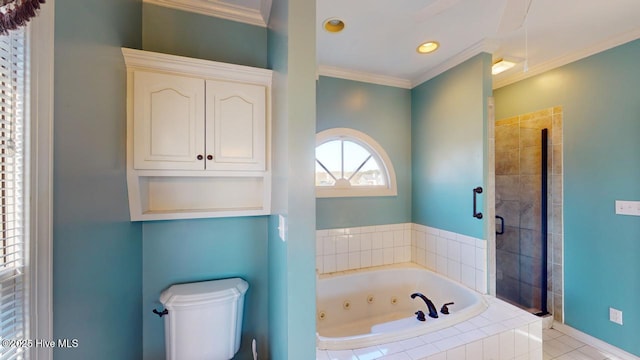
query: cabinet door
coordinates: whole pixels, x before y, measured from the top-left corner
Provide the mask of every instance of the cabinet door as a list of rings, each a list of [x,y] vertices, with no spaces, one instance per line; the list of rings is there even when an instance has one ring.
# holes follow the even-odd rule
[[[163,74],[140,71],[135,71],[134,76],[134,169],[148,169],[199,170],[204,169],[204,131],[205,115],[204,80],[194,78]]]
[[[206,132],[207,170],[264,170],[266,161],[266,90],[265,86],[210,80],[206,80],[207,109]]]

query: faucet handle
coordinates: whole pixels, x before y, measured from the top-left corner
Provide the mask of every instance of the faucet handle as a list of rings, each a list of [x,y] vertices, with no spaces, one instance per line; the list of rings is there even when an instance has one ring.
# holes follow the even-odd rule
[[[450,303],[445,303],[442,307],[440,311],[443,314],[448,315],[449,313],[448,305],[454,305],[454,302],[448,302]]]
[[[425,321],[426,320],[425,315],[423,311],[420,310],[414,313],[417,315],[417,320],[421,321]]]

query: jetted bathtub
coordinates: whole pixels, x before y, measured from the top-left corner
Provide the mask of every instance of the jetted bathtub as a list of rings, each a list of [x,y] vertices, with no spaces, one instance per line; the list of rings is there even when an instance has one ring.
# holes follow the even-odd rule
[[[353,349],[412,338],[455,325],[482,313],[488,306],[482,295],[464,286],[420,266],[408,263],[351,271],[339,274],[320,275],[317,284],[317,345],[319,349],[330,349],[334,350]],[[417,292],[421,293],[433,302],[439,315],[437,319],[431,318],[425,302],[419,297],[412,299],[410,295]],[[426,322],[419,321],[414,313],[421,309],[426,314]],[[450,314],[446,315],[440,312],[442,305],[451,302],[455,304],[448,306]]]

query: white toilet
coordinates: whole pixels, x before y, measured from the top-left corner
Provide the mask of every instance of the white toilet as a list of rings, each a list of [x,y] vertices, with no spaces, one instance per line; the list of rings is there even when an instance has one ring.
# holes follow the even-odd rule
[[[240,278],[225,279],[173,285],[161,293],[160,300],[169,313],[164,316],[166,352],[166,360],[231,360],[240,348],[243,313],[244,296],[248,288],[248,283]]]

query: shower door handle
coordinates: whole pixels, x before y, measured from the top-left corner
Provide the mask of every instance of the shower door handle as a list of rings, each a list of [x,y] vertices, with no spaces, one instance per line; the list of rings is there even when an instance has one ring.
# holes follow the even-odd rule
[[[496,215],[495,218],[501,220],[500,232],[496,230],[496,234],[500,235],[503,234],[504,234],[504,218]]]
[[[481,194],[483,192],[483,188],[481,187],[477,187],[473,189],[473,217],[478,219],[482,219],[483,218],[483,214],[481,212],[477,212],[477,194]]]

